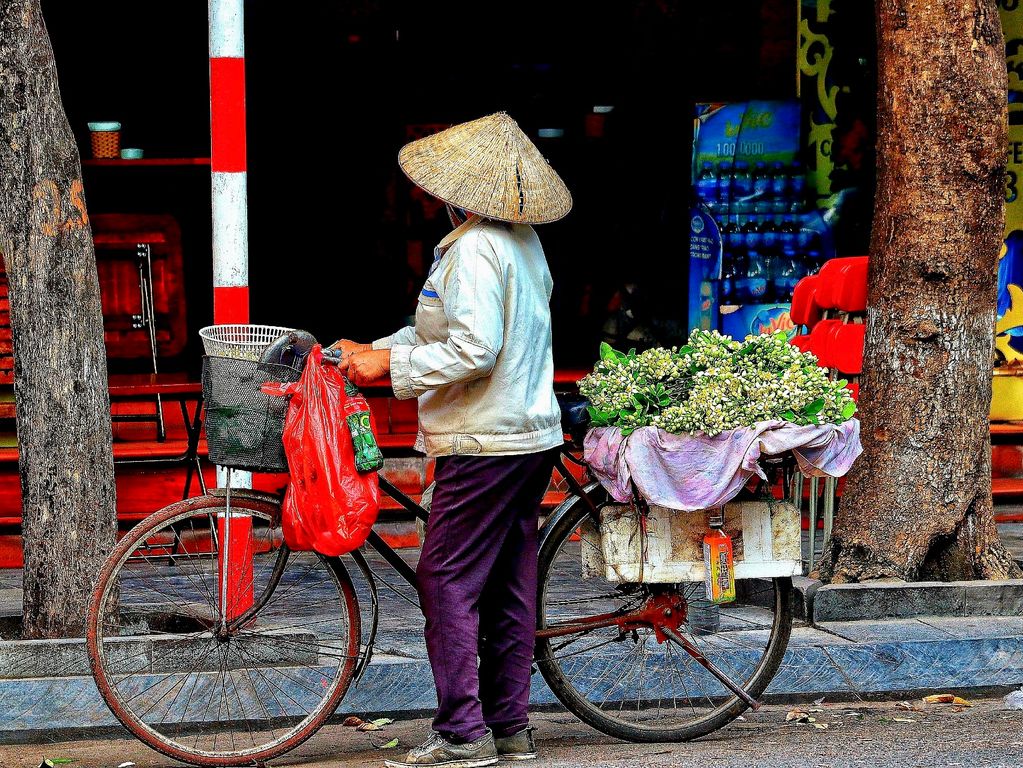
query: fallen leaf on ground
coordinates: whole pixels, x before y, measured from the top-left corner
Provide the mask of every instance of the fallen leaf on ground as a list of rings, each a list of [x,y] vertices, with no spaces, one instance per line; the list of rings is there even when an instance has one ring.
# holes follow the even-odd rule
[[[364,722],[356,727],[356,730],[361,732],[376,731],[381,730],[381,726],[378,725],[373,722]]]
[[[817,729],[824,730],[828,729],[829,725],[827,723],[823,723],[813,722],[813,726]]]
[[[376,745],[376,749],[391,749],[395,748],[399,746],[399,739],[395,738],[384,744]]]
[[[909,711],[920,711],[920,708],[913,703],[908,701],[901,701],[896,704],[896,709],[904,710]]]
[[[133,762],[129,761],[123,763],[118,766],[118,768],[134,768],[136,764]]]
[[[895,717],[893,722],[906,723],[912,723],[917,722],[911,718]]]
[[[825,701],[825,697],[821,697],[813,701],[813,704],[818,706],[822,705]]]
[[[948,693],[941,694],[932,694],[923,698],[923,702],[929,704],[939,703],[946,704],[951,704],[962,707],[969,707],[973,706],[971,702],[958,696]]]
[[[809,715],[808,713],[798,709],[793,709],[788,712],[786,716],[786,722],[807,723],[815,723],[816,719]]]
[[[361,718],[354,716],[349,716],[343,721],[342,725],[348,727],[356,727],[361,725],[365,722]]]
[[[371,721],[374,725],[382,727],[388,725],[393,724],[394,720],[390,718],[378,718]]]

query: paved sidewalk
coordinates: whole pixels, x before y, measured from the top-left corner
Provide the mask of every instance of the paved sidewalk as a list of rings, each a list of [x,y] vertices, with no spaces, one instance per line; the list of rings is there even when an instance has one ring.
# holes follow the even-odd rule
[[[1012,610],[1006,615],[966,615],[958,608],[949,615],[913,615],[886,619],[809,621],[798,618],[782,667],[767,691],[768,699],[811,700],[822,695],[849,700],[880,696],[904,697],[920,691],[994,689],[1004,691],[1023,685],[1023,612]],[[59,732],[119,727],[96,692],[81,643],[72,641],[46,656],[45,672],[10,680],[11,671],[28,664],[32,646],[23,642],[0,642],[0,742],[28,741]],[[415,604],[415,592],[391,570],[378,561],[381,619],[374,660],[360,684],[351,690],[341,706],[346,713],[422,713],[434,708],[435,695],[422,637],[422,618]],[[0,572],[0,634],[5,628],[2,617],[20,614],[19,572]],[[531,696],[536,705],[558,704],[540,676],[534,675]],[[1011,587],[1018,606],[1023,587],[1017,584]],[[403,556],[413,562],[418,550],[402,550]],[[358,585],[365,598],[365,585]]]

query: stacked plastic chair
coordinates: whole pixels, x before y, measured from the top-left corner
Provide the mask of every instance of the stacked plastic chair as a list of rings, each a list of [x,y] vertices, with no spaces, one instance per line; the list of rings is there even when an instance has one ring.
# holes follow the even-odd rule
[[[862,371],[867,295],[867,256],[830,259],[816,275],[803,278],[794,289],[790,313],[792,321],[802,331],[790,341],[803,351],[815,354],[820,366],[828,369],[832,379],[846,379],[854,399],[858,398],[859,388],[858,379]],[[823,546],[830,537],[834,515],[838,481],[832,477],[824,479],[824,498],[820,499],[819,478],[810,478],[809,499],[809,545],[808,568],[813,571],[815,561],[818,506],[823,506]],[[792,497],[802,501],[804,476],[796,472]]]

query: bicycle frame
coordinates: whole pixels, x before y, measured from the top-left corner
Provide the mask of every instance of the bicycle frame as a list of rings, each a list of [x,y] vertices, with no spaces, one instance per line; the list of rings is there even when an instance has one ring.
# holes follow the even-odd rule
[[[687,608],[684,600],[673,594],[654,589],[644,603],[636,609],[588,617],[575,621],[538,630],[538,639],[548,639],[615,626],[624,634],[640,627],[651,627],[660,642],[672,642],[684,649],[689,655],[755,711],[761,705],[678,632],[686,617]],[[355,674],[355,681],[360,680],[371,659],[378,625],[379,601],[375,575],[364,554],[359,549],[350,553],[370,587],[372,618],[365,646],[366,651]],[[264,591],[243,613],[224,622],[222,632],[233,632],[257,615],[273,594],[284,571],[290,551],[286,545],[282,545]],[[590,493],[564,464],[566,460],[584,468],[586,463],[571,453],[570,444],[565,443],[555,464],[555,469],[576,496],[584,501],[595,524],[599,524],[599,508]],[[366,542],[410,586],[419,590],[415,571],[376,531],[371,530]],[[382,476],[379,480],[380,489],[418,519],[427,522],[430,513]],[[550,519],[545,528],[553,523]]]

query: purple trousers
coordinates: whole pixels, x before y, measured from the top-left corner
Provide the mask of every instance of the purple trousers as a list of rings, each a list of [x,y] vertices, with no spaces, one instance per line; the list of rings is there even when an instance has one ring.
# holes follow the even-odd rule
[[[436,484],[417,572],[419,593],[424,616],[426,643],[438,695],[438,710],[433,729],[455,742],[476,740],[490,727],[498,737],[514,734],[527,726],[530,676],[535,641],[539,507],[550,480],[558,449],[543,452],[510,456],[451,456],[438,458],[435,473]]]

